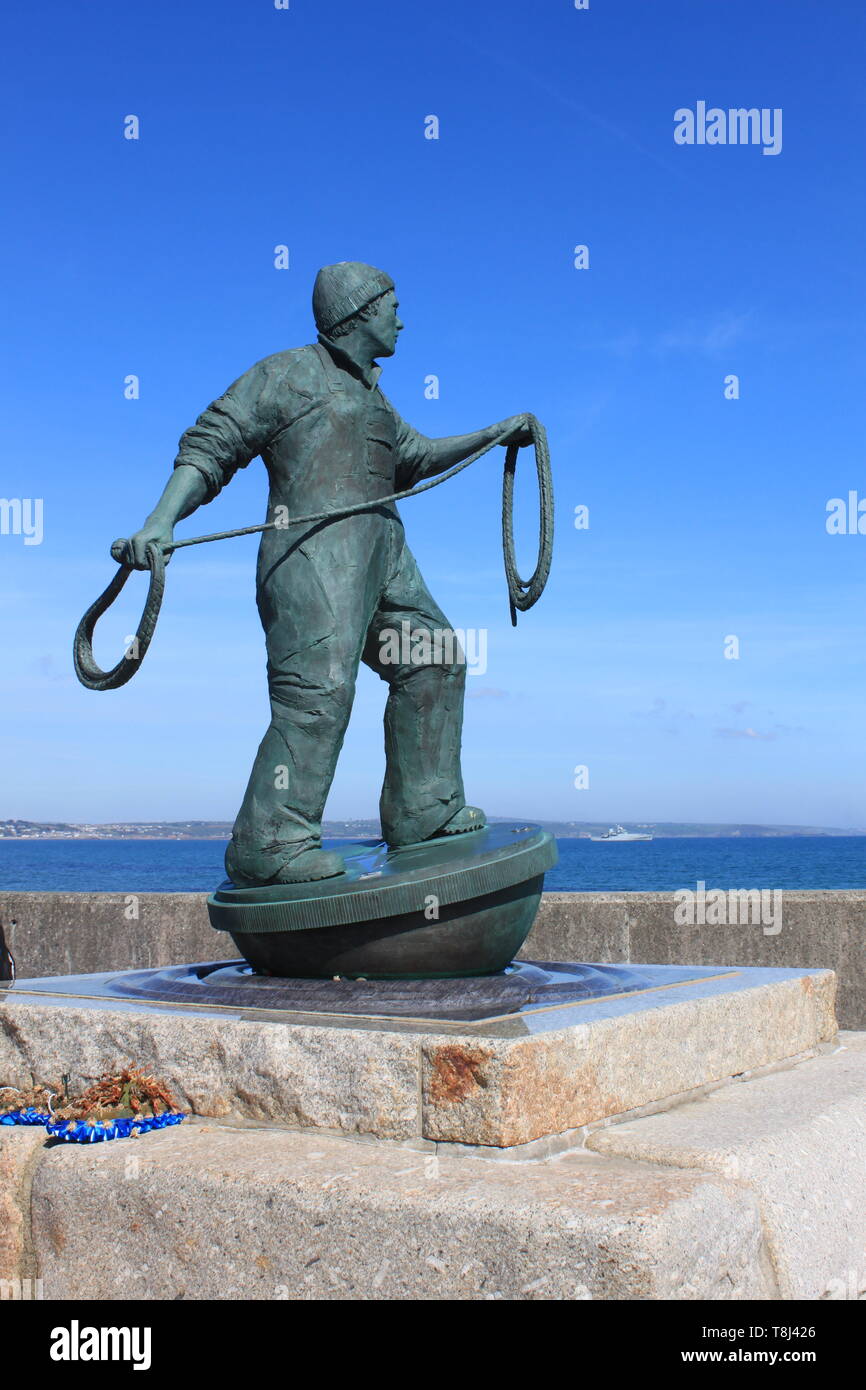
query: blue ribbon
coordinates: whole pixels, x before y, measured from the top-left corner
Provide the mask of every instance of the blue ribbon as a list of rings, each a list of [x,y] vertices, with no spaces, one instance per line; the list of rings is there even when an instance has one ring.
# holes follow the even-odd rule
[[[119,1138],[129,1137],[136,1132],[140,1134],[178,1124],[187,1116],[183,1113],[167,1113],[159,1116],[123,1118],[108,1121],[64,1120],[46,1123],[46,1131],[49,1136],[68,1142],[87,1143],[104,1142]]]
[[[54,1121],[50,1114],[30,1107],[24,1110],[12,1111],[0,1115],[0,1125],[44,1125],[49,1136],[69,1142],[100,1142],[132,1136],[136,1132],[140,1134],[178,1124],[187,1117],[185,1113],[167,1113],[156,1116],[125,1117],[107,1121],[67,1120]]]

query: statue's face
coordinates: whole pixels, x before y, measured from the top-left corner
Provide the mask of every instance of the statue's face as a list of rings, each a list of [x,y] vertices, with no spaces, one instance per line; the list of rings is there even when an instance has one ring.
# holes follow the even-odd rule
[[[377,311],[365,325],[374,346],[373,357],[390,356],[395,352],[398,334],[404,327],[397,314],[398,304],[395,292],[391,290],[380,298],[376,307]]]

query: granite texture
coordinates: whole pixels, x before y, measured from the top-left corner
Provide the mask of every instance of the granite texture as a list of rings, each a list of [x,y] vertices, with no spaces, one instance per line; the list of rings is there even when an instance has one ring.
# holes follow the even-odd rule
[[[590,1136],[587,1146],[595,1152],[679,1168],[717,1172],[753,1193],[760,1206],[767,1240],[782,1298],[807,1299],[866,1295],[866,1035],[842,1036],[840,1049],[782,1071],[716,1090],[701,1100],[632,1122],[615,1124]]]
[[[837,1049],[782,1070],[737,1082],[657,1115],[609,1124],[589,1135],[586,1147],[538,1161],[492,1161],[446,1145],[341,1137],[191,1120],[174,1129],[102,1146],[45,1148],[41,1130],[0,1130],[0,1279],[40,1279],[48,1300],[380,1300],[745,1300],[858,1299],[865,1293],[864,1117],[866,1113],[866,1035],[841,1034]]]
[[[686,984],[664,984],[670,974],[656,966],[654,976],[665,987],[471,1025],[327,1017],[197,1008],[79,997],[97,989],[99,977],[38,982],[43,990],[75,987],[76,995],[27,994],[24,984],[0,996],[0,1083],[24,1085],[69,1073],[75,1084],[133,1061],[168,1081],[183,1106],[199,1116],[260,1120],[390,1138],[413,1138],[502,1147],[532,1142],[810,1051],[835,1035],[833,1008],[834,978],[830,972],[743,971]]]
[[[31,1275],[27,1258],[27,1228],[29,1223],[30,1177],[41,1153],[45,1140],[45,1133],[41,1128],[0,1126],[0,1280],[11,1280]]]
[[[696,997],[676,1001],[676,991],[665,991],[666,1002],[652,1008],[620,1009],[604,1018],[596,1005],[593,1020],[529,1039],[512,1041],[460,1039],[424,1043],[424,1135],[430,1139],[502,1146],[526,1143],[545,1135],[576,1128],[805,1052],[835,1036],[832,974],[818,973],[744,989],[703,988]]]
[[[19,1086],[69,1073],[72,1090],[106,1071],[131,1063],[144,1066],[168,1083],[183,1108],[198,1115],[266,1121],[399,1138],[418,1135],[417,1043],[411,1035],[388,1035],[386,1047],[377,1031],[323,1028],[205,1015],[196,1011],[117,1010],[68,1005],[34,1004],[8,997],[0,1007],[0,1081]]]
[[[177,1130],[98,1149],[56,1148],[45,1155],[33,1185],[33,1230],[46,1297],[63,1299],[588,1300],[772,1298],[776,1292],[753,1194],[724,1178],[585,1154],[539,1165],[494,1164],[479,1158],[430,1156],[392,1145],[265,1131],[235,1131],[189,1123]],[[118,1229],[136,1238],[137,1259],[114,1237]]]

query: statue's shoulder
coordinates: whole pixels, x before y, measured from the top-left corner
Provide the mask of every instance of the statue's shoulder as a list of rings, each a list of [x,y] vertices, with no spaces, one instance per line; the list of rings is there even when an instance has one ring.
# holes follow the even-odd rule
[[[262,385],[271,382],[277,382],[301,392],[312,394],[321,383],[322,371],[319,355],[314,345],[306,345],[272,354],[255,363],[244,376],[256,378]]]

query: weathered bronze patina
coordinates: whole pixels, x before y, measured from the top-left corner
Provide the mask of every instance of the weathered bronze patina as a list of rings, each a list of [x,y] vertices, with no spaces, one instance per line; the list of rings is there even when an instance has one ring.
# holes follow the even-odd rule
[[[314,883],[241,889],[225,883],[207,900],[211,926],[229,932],[240,953],[263,974],[294,977],[363,976],[369,978],[467,977],[503,969],[520,951],[537,914],[545,872],[558,861],[554,837],[536,826],[513,826],[506,823],[487,826],[471,835],[447,836],[400,849],[389,849],[386,844],[350,842],[339,848],[344,874]]]
[[[410,550],[392,497],[433,479],[500,442],[507,446],[505,540],[512,613],[535,602],[548,576],[551,526],[548,513],[539,563],[530,581],[522,581],[514,568],[509,504],[517,448],[534,441],[538,460],[544,433],[530,415],[518,415],[467,435],[436,439],[423,436],[401,419],[378,385],[378,358],[392,356],[402,326],[392,279],[370,265],[349,262],[323,267],[312,295],[318,342],[276,354],[256,364],[203,412],[181,440],[174,471],[154,511],[131,539],[112,548],[123,569],[82,621],[76,641],[76,671],[94,689],[112,688],[126,678],[94,669],[90,640],[96,619],[122,585],[130,568],[152,570],[149,639],[161,594],[164,557],[184,542],[174,542],[174,524],[217,495],[239,469],[261,454],[270,476],[269,519],[261,529],[256,601],[266,636],[271,720],[259,749],[226,856],[226,869],[235,888],[317,882],[345,873],[343,857],[321,847],[321,819],[351,710],[359,662],[365,661],[389,686],[385,717],[386,772],[380,803],[383,837],[391,849],[479,830],[487,823],[483,811],[466,804],[460,762],[465,662],[446,618],[429,593]],[[393,659],[395,644],[386,639],[408,622],[413,637],[412,660]],[[538,462],[543,503],[550,502],[545,470]]]

